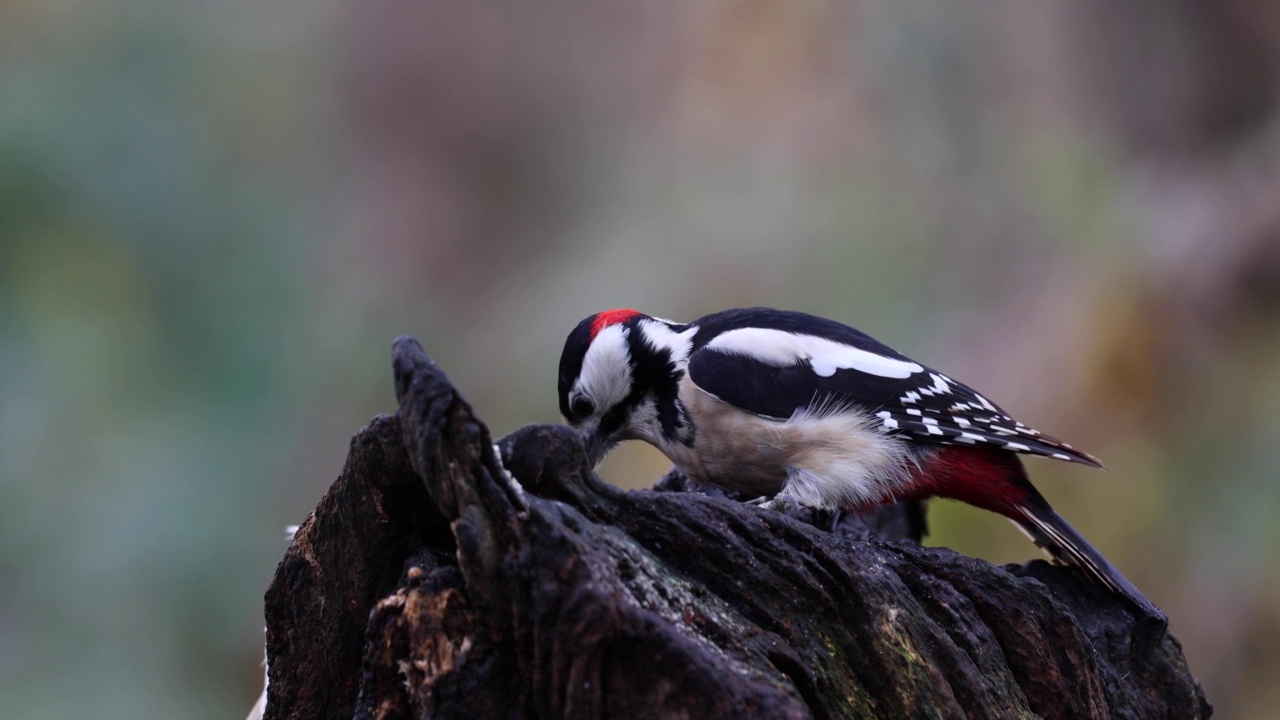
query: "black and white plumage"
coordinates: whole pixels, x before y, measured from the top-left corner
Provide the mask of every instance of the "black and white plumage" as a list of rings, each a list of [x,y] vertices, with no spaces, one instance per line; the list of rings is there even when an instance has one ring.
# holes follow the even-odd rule
[[[978,392],[887,347],[863,333],[835,321],[801,313],[751,307],[715,313],[686,324],[655,318],[630,310],[610,310],[584,319],[568,337],[559,365],[560,412],[582,433],[589,457],[596,463],[618,442],[639,438],[659,448],[690,478],[744,493],[775,496],[774,502],[834,510],[861,510],[886,502],[937,496],[957,499],[1008,516],[1054,557],[1081,567],[1101,583],[1157,616],[1161,612],[1053,511],[1027,479],[1018,455],[1029,454],[1101,467],[1097,459],[1022,424]]]
[[[699,328],[688,363],[689,376],[699,388],[755,415],[781,419],[828,404],[852,404],[873,410],[884,433],[907,435],[920,442],[987,446],[1102,467],[1096,459],[1018,422],[979,393],[941,373],[917,363],[859,331],[833,321],[800,313],[754,308],[716,313],[693,323]]]

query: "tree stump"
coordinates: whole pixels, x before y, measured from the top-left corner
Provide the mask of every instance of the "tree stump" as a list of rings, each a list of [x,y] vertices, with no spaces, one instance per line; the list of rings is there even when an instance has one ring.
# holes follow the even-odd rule
[[[925,527],[921,508],[893,506],[869,518],[849,518],[831,532],[797,518],[743,504],[714,491],[703,494],[673,473],[651,491],[622,492],[595,477],[573,432],[563,426],[529,425],[493,444],[486,428],[414,339],[402,338],[393,347],[398,415],[379,417],[356,435],[342,473],[297,533],[266,595],[269,720],[313,718],[986,718],[1204,718],[1212,710],[1163,621],[1138,616],[1125,602],[1097,589],[1075,570],[1041,562],[1002,567],[917,543]]]

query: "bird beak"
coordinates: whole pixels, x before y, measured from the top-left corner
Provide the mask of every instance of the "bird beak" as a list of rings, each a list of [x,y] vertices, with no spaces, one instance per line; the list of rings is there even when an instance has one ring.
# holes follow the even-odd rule
[[[594,431],[582,433],[582,438],[587,458],[592,468],[597,467],[603,459],[609,447],[608,442],[598,433]]]

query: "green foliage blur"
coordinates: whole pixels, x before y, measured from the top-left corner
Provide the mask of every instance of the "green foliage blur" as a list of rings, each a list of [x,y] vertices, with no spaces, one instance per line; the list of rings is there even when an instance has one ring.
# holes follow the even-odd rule
[[[597,7],[386,0],[187,3],[17,0],[0,9],[0,715],[38,718],[242,717],[261,689],[261,596],[284,549],[283,526],[301,521],[340,470],[349,437],[375,413],[394,411],[388,352],[396,335],[415,334],[499,435],[528,422],[558,422],[554,378],[562,338],[586,314],[621,305],[680,320],[736,305],[776,305],[839,318],[980,389],[1026,422],[1103,457],[1109,473],[1031,459],[1032,476],[1062,513],[1172,617],[1172,629],[1222,716],[1267,718],[1280,697],[1280,296],[1280,13],[1245,1],[1114,9],[1110,3],[659,2]],[[946,503],[933,504],[931,541],[1001,562],[1025,562],[1035,549],[998,517]],[[668,467],[656,450],[627,446],[603,465],[601,475],[626,487],[646,487]]]

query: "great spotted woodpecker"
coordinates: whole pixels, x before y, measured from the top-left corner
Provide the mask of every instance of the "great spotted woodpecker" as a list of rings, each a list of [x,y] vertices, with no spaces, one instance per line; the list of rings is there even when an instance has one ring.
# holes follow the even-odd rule
[[[714,313],[687,324],[651,317],[630,309],[609,310],[585,318],[568,336],[559,367],[559,401],[562,414],[581,434],[591,463],[598,463],[618,442],[637,439],[654,445],[691,479],[751,495],[774,495],[773,503],[840,511],[862,511],[884,503],[940,497],[955,499],[1008,517],[1053,558],[1075,565],[1104,586],[1129,599],[1149,615],[1164,615],[1050,507],[1030,482],[1018,454],[1032,454],[1102,468],[1096,458],[1018,422],[991,401],[962,383],[912,360],[851,327],[815,315],[751,307]]]

